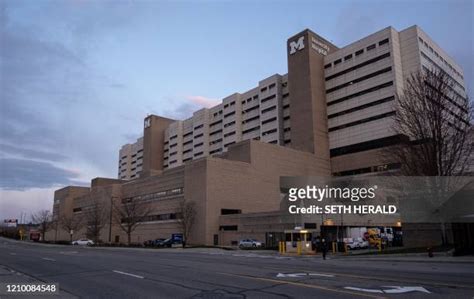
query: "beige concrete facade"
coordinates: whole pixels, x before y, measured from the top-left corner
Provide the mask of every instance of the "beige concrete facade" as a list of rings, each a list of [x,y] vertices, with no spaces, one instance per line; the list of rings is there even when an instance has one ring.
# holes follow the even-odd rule
[[[134,179],[138,177],[143,168],[143,138],[139,138],[135,143],[123,145],[119,152],[119,157],[118,178],[126,180]]]
[[[330,167],[327,159],[316,158],[313,154],[252,140],[246,140],[230,146],[227,152],[213,157],[205,157],[179,167],[166,170],[161,174],[130,181],[98,179],[93,180],[91,188],[84,188],[82,192],[69,203],[69,210],[54,212],[71,214],[80,217],[86,213],[94,201],[100,202],[105,214],[105,219],[100,238],[104,242],[112,242],[124,242],[127,238],[114,217],[109,217],[112,202],[116,207],[129,199],[139,201],[152,207],[153,212],[149,216],[133,233],[131,242],[142,242],[149,239],[170,237],[171,233],[181,233],[179,221],[179,205],[184,199],[196,202],[196,219],[188,243],[214,245],[216,238],[219,245],[219,217],[227,210],[237,210],[241,213],[261,212],[278,210],[280,205],[280,176],[326,176],[330,174]],[[75,236],[86,236],[85,226]],[[62,193],[58,191],[56,200],[61,201]],[[66,235],[60,235],[60,239],[65,239]],[[111,218],[113,227],[108,226]]]

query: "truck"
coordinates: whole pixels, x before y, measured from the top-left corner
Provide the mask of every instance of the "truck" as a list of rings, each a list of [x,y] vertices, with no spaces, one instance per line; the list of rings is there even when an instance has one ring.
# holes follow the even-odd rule
[[[367,232],[367,228],[365,227],[349,227],[347,228],[346,229],[346,238],[344,238],[344,242],[348,245],[349,249],[359,249],[368,248],[369,244],[368,240],[364,238]]]

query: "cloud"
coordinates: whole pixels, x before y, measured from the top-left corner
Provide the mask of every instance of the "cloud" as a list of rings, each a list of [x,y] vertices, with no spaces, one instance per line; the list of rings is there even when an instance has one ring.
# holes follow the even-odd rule
[[[75,180],[80,176],[77,172],[61,168],[58,167],[50,163],[23,159],[7,158],[0,158],[0,189],[9,190],[25,190],[33,188],[48,188],[56,186],[71,185],[79,183]]]
[[[209,108],[214,106],[220,103],[221,102],[217,99],[209,98],[202,96],[186,96],[185,99],[194,104],[198,105],[202,107]]]
[[[32,159],[36,159],[49,161],[53,161],[57,162],[66,160],[67,158],[65,155],[58,153],[41,151],[37,150],[24,148],[12,145],[4,144],[0,143],[0,152],[6,154]]]
[[[163,116],[173,119],[179,120],[183,120],[188,118],[192,116],[195,111],[201,108],[203,108],[193,103],[181,103],[181,104],[171,109],[167,109],[163,111]]]
[[[26,191],[8,190],[3,190],[0,194],[0,221],[11,218],[20,220],[23,218],[23,222],[27,222],[31,221],[31,215],[40,210],[50,210],[52,209],[54,193],[55,188],[35,188]]]

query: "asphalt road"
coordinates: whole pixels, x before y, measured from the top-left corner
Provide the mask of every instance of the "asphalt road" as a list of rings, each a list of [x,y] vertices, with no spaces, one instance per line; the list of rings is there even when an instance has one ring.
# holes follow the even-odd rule
[[[36,244],[21,242],[0,238],[0,282],[39,282],[58,283],[61,290],[59,297],[64,298],[231,298],[436,298],[474,298],[474,263],[454,263],[366,261],[341,257],[324,260],[319,257],[281,257],[275,254],[247,251],[223,251],[211,249],[154,249],[97,248]],[[43,298],[55,298],[50,295]]]

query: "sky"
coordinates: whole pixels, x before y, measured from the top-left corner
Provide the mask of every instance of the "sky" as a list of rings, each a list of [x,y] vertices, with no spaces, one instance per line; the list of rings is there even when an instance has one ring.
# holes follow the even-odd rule
[[[189,118],[196,109],[213,105],[234,92],[243,92],[256,86],[259,81],[276,73],[287,73],[286,40],[307,27],[339,47],[344,46],[388,26],[399,30],[417,24],[463,68],[470,97],[474,96],[473,41],[473,0],[369,1],[166,1],[150,0],[144,1],[28,0],[0,0],[0,220],[7,218],[30,220],[30,215],[41,209],[52,209],[54,190],[69,185],[88,186],[93,177],[117,177],[118,151],[123,144],[132,143],[142,135],[144,116],[152,114],[179,119]]]

